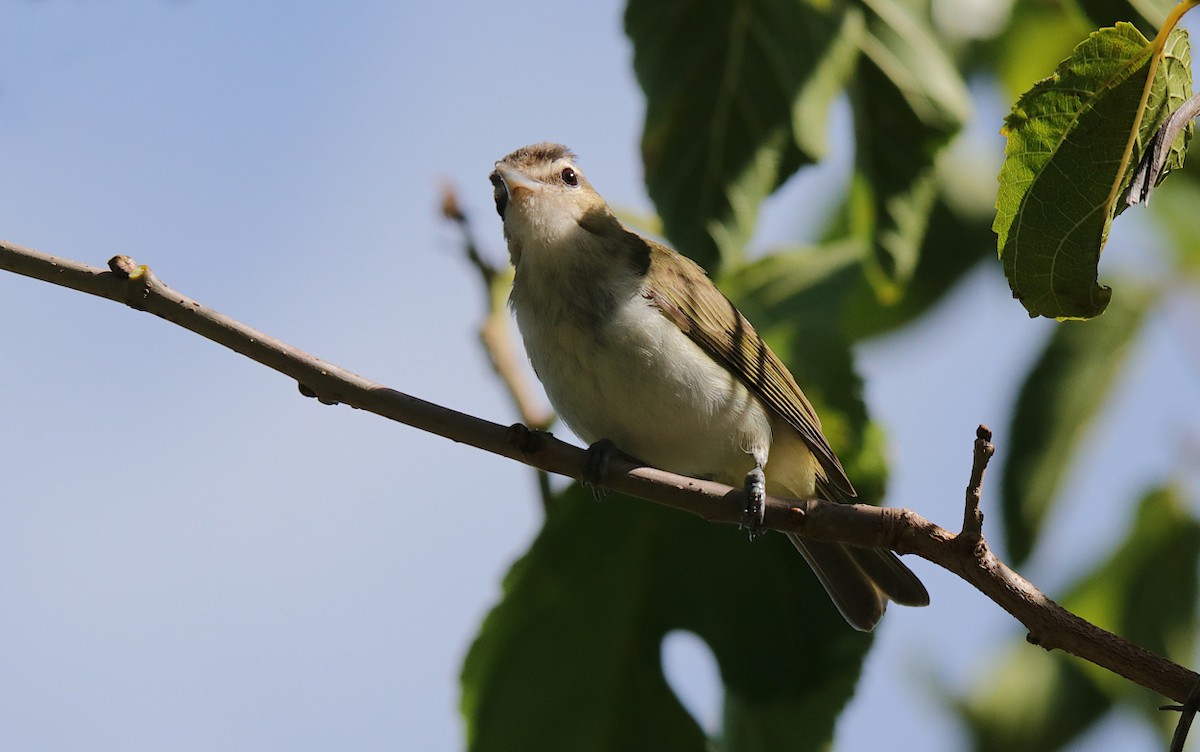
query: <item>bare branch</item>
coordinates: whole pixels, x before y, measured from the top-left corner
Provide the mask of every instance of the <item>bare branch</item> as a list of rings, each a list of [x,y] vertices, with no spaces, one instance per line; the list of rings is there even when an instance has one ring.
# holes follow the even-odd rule
[[[765,527],[821,539],[915,554],[957,574],[1021,622],[1029,630],[1029,641],[1046,649],[1060,649],[1105,668],[1176,701],[1185,703],[1200,677],[1189,670],[1087,622],[1059,606],[993,555],[982,535],[982,518],[978,510],[984,471],[991,454],[990,434],[981,426],[975,445],[975,460],[967,497],[963,532],[957,536],[909,510],[834,503],[820,499],[796,500],[767,497]],[[108,271],[0,242],[0,268],[124,303],[166,319],[297,380],[305,392],[329,403],[342,403],[554,473],[580,479],[587,470],[586,452],[521,424],[506,427],[403,394],[314,357],[210,309],[163,284],[146,266],[139,266],[126,257],[113,258]],[[696,514],[710,521],[740,524],[745,492],[718,483],[694,479],[635,464],[618,456],[611,459],[606,487]]]

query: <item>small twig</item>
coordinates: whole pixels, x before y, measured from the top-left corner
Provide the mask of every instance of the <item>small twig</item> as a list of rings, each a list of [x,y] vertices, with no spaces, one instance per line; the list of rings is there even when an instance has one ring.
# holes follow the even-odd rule
[[[992,432],[987,426],[980,424],[977,429],[974,445],[973,465],[970,480],[967,488],[962,531],[960,535],[964,540],[974,543],[982,540],[983,514],[981,510],[982,484],[987,466],[996,449],[991,442]]]
[[[1163,706],[1159,710],[1179,711],[1181,715],[1174,732],[1168,752],[1182,752],[1189,732],[1195,717],[1200,708],[1200,681],[1198,681],[1189,693],[1187,698],[1181,705]]]
[[[117,301],[164,318],[296,379],[307,391],[330,403],[343,403],[561,475],[582,479],[588,471],[587,453],[543,433],[520,426],[506,427],[400,393],[312,356],[208,308],[163,284],[149,269],[123,257],[114,261],[115,273],[0,242],[0,268]],[[981,535],[976,546],[963,546],[961,538],[909,510],[837,503],[819,499],[795,500],[767,497],[764,527],[829,541],[916,554],[963,578],[1029,629],[1030,641],[1047,649],[1061,649],[1178,702],[1185,702],[1200,679],[1200,675],[1087,622],[1056,604],[990,553]],[[609,461],[609,488],[685,511],[715,522],[741,524],[746,496],[741,489],[639,466],[617,455]],[[980,484],[984,461],[978,459]]]

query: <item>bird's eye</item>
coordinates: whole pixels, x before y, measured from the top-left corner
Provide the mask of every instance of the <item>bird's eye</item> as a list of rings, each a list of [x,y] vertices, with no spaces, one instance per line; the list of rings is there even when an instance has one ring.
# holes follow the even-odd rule
[[[577,173],[570,167],[565,167],[561,173],[561,178],[566,185],[574,187],[579,185],[579,179]]]

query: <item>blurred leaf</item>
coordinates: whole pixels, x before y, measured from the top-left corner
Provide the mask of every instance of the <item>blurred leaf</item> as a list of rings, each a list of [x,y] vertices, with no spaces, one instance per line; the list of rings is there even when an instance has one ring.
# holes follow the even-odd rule
[[[1182,496],[1172,488],[1159,488],[1142,497],[1128,535],[1110,557],[1074,587],[1062,601],[1064,607],[1087,620],[1179,663],[1192,660],[1196,629],[1197,567],[1200,563],[1200,524],[1188,514]],[[991,672],[977,690],[955,703],[968,724],[976,750],[991,752],[1040,752],[1060,749],[1096,723],[1118,702],[1130,703],[1164,730],[1176,720],[1156,710],[1162,698],[1116,675],[1061,652],[1046,653],[1021,643]]]
[[[1151,293],[1130,291],[1101,318],[1086,322],[1066,321],[1058,325],[1019,391],[1006,442],[1011,449],[1002,471],[1002,520],[1008,552],[1012,564],[1019,565],[1027,559],[1036,544],[1044,522],[1088,426],[1108,400],[1113,385],[1152,302]]]
[[[739,258],[754,226],[760,203],[802,164],[816,160],[824,151],[828,108],[851,70],[862,25],[860,13],[841,4],[809,0],[631,0],[626,10],[625,29],[634,46],[634,68],[648,101],[642,145],[646,182],[669,237],[678,249],[714,271],[721,262]]]
[[[928,25],[925,12],[919,14],[898,0],[862,0],[868,12],[855,85],[851,88],[856,130],[855,172],[852,181],[852,217],[856,233],[869,240],[872,252],[867,258],[868,276],[882,301],[893,302],[901,296],[916,267],[920,246],[937,192],[933,160],[970,114],[970,97],[956,69]]]
[[[1098,262],[1114,212],[1114,184],[1129,179],[1129,165],[1122,161],[1130,129],[1138,127],[1139,145],[1147,142],[1167,113],[1167,104],[1190,97],[1190,62],[1185,31],[1172,32],[1143,117],[1139,107],[1153,48],[1132,25],[1124,23],[1092,33],[1054,73],[1022,96],[1004,123],[1008,139],[994,226],[1004,267],[1014,294],[1031,314],[1053,317],[1092,317],[1105,310],[1112,290],[1097,283]]]
[[[1122,21],[1132,22],[1145,36],[1152,37],[1167,18],[1170,11],[1176,4],[1176,0],[1078,0],[1080,6],[1090,21],[1097,27],[1108,27]]]
[[[1114,553],[1063,600],[1063,605],[1073,612],[1183,666],[1194,662],[1196,642],[1198,581],[1197,568],[1200,563],[1200,524],[1188,511],[1185,496],[1173,487],[1164,487],[1147,494],[1140,503],[1129,536]],[[1168,739],[1177,719],[1158,710],[1164,698],[1096,666],[1085,664],[1082,669],[1111,697],[1131,705],[1164,735]]]
[[[1200,166],[1193,162],[1191,166],[1183,168],[1179,179],[1154,192],[1154,200],[1149,206],[1155,226],[1166,233],[1172,242],[1167,245],[1172,255],[1169,259],[1173,268],[1179,273],[1189,275],[1195,280],[1195,276],[1200,270],[1200,215],[1195,208],[1200,205]]]
[[[674,695],[663,676],[660,656],[663,637],[676,628],[693,631],[713,649],[727,693],[726,736],[720,750],[822,750],[829,746],[836,717],[853,692],[871,638],[848,628],[800,557],[783,536],[770,535],[751,544],[734,527],[709,524],[692,516],[615,494],[595,501],[590,492],[574,485],[550,508],[545,526],[527,554],[515,564],[505,582],[503,600],[488,617],[464,664],[463,712],[467,719],[469,749],[570,750],[584,752],[641,750],[708,750],[710,743]],[[763,640],[763,635],[786,635],[785,639]]]
[[[1172,487],[1165,487],[1149,492],[1140,502],[1128,536],[1110,558],[1076,586],[1062,602],[1065,607],[1086,619],[1117,633],[1139,645],[1165,657],[1184,663],[1193,661],[1197,591],[1197,567],[1200,563],[1200,524],[1189,514],[1184,496]],[[1121,677],[1093,666],[1089,668],[1111,691],[1123,693],[1145,693]]]
[[[830,241],[819,246],[777,251],[731,272],[718,280],[721,287],[759,330],[766,332],[777,321],[788,327],[806,324],[826,331],[817,337],[835,336],[841,347],[900,328],[934,307],[973,266],[992,254],[995,237],[990,228],[990,215],[955,208],[940,200],[933,208],[929,230],[922,245],[916,272],[905,296],[893,304],[880,303],[863,272],[864,245],[853,238]],[[804,357],[791,358],[792,368],[797,371],[817,360],[806,353]]]
[[[1051,0],[1016,0],[1013,4],[1008,25],[997,38],[980,44],[972,64],[975,69],[988,76],[994,75],[1000,82],[1008,99],[1014,100],[1041,79],[1061,61],[1068,57],[1081,39],[1095,28],[1074,3]]]
[[[1022,642],[1016,645],[987,671],[987,678],[968,696],[955,702],[971,737],[971,749],[977,752],[1054,752],[1061,749],[1102,717],[1112,707],[1112,701],[1099,690],[1080,669],[1080,662],[1058,653],[1050,654]]]
[[[914,275],[903,298],[890,305],[880,302],[866,284],[859,283],[852,286],[844,300],[840,319],[849,339],[854,342],[891,332],[913,321],[939,304],[970,270],[976,268],[983,259],[993,257],[995,237],[990,228],[991,215],[959,210],[940,200],[934,204]]]

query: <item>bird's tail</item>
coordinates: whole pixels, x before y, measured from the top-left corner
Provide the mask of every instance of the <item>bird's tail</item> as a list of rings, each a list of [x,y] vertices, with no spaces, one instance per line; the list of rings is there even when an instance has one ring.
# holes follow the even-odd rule
[[[889,600],[905,606],[924,606],[929,604],[929,593],[913,572],[907,568],[893,552],[885,550],[860,548],[833,542],[815,540],[789,534],[789,538],[811,567],[842,615],[851,626],[860,631],[871,631],[881,618]]]

